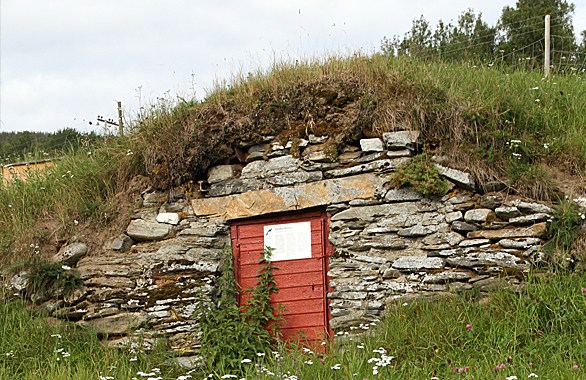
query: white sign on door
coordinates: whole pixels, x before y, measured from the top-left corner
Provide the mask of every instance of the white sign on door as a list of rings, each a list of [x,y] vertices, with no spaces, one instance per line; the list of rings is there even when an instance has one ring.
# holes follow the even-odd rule
[[[285,224],[271,225],[264,226],[264,248],[269,247],[273,249],[271,261],[279,261],[301,259],[311,258],[311,223],[309,222],[302,222]]]

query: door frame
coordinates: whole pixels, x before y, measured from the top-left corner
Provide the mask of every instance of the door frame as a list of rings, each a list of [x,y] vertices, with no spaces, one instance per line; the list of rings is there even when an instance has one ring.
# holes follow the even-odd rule
[[[236,282],[240,287],[240,246],[238,242],[238,227],[245,225],[259,225],[289,223],[305,221],[319,218],[323,232],[321,237],[322,241],[323,253],[322,271],[323,275],[324,287],[323,301],[324,315],[323,315],[326,336],[330,339],[334,336],[333,331],[330,325],[331,315],[331,311],[329,306],[330,302],[327,296],[332,290],[328,276],[329,268],[329,259],[332,255],[334,251],[333,246],[329,240],[330,222],[331,216],[324,210],[316,210],[312,210],[291,212],[258,216],[258,217],[229,221],[231,245],[234,265],[234,273]],[[238,304],[240,304],[241,298],[241,292],[238,292]]]

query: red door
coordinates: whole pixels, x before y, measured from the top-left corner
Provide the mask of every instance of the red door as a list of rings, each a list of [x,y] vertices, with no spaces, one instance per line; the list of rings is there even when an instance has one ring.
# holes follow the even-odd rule
[[[279,291],[271,297],[272,306],[282,305],[285,309],[280,313],[284,320],[281,325],[284,340],[306,340],[310,343],[323,340],[330,336],[328,304],[326,296],[328,289],[327,275],[328,263],[331,247],[327,235],[329,228],[327,214],[322,211],[302,214],[236,222],[230,226],[235,265],[236,279],[243,290],[256,285],[260,254],[266,245],[274,248],[272,260],[276,268],[273,272]],[[245,301],[241,299],[241,304]]]

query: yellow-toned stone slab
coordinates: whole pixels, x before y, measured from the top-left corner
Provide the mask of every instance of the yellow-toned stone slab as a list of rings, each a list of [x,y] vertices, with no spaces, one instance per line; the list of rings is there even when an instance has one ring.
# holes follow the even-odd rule
[[[543,222],[544,223],[538,223],[527,227],[509,228],[497,230],[481,230],[470,232],[467,235],[468,238],[484,238],[493,240],[502,239],[522,238],[529,237],[540,237],[544,236],[547,231],[547,223]]]
[[[376,189],[382,186],[385,181],[378,176],[370,173],[348,177],[332,179],[308,183],[290,187],[283,187],[259,190],[221,197],[194,199],[191,203],[196,216],[207,216],[213,219],[219,219],[228,220],[255,216],[272,213],[298,210],[358,199],[369,199],[375,196]]]

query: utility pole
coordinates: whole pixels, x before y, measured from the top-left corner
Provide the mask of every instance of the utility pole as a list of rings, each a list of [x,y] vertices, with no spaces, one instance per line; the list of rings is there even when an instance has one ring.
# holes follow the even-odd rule
[[[549,76],[550,68],[550,42],[551,38],[550,31],[550,15],[546,15],[545,18],[545,39],[544,62],[544,75],[546,78]]]
[[[124,128],[123,122],[122,101],[117,101],[118,119],[118,123],[117,123],[112,119],[105,119],[105,118],[101,116],[97,116],[97,120],[98,122],[102,122],[104,123],[104,127],[113,126],[111,127],[117,126],[118,128],[118,132],[119,136],[123,136],[123,126]]]
[[[119,134],[121,136],[123,136],[123,124],[122,107],[122,103],[121,101],[117,101],[118,112],[119,122],[118,120]]]

